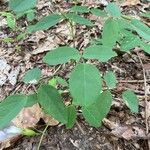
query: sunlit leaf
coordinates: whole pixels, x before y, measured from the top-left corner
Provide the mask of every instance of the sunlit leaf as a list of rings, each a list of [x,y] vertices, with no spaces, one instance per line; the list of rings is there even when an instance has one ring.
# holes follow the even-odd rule
[[[69,81],[69,86],[71,94],[73,98],[73,103],[77,105],[86,106],[87,106],[95,102],[95,101],[99,95],[99,94],[101,91],[102,86],[102,82],[100,76],[100,74],[98,70],[95,66],[88,64],[78,64],[71,73]]]

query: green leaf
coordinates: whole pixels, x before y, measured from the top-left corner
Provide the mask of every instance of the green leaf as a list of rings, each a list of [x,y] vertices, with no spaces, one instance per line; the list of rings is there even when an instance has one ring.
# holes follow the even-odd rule
[[[55,88],[49,85],[42,85],[38,90],[38,100],[45,112],[47,113],[57,120],[65,124],[68,122],[67,115],[68,117],[67,112],[67,110],[59,93]]]
[[[27,83],[33,84],[37,83],[41,76],[41,70],[39,68],[36,68],[32,69],[28,71],[27,72],[23,78],[23,83],[24,81],[27,85]]]
[[[71,73],[69,81],[69,86],[71,94],[73,98],[73,103],[77,105],[83,106],[87,106],[93,103],[94,103],[98,96],[101,91],[102,87],[102,83],[98,69],[94,66],[90,64],[78,64]]]
[[[111,91],[104,91],[104,92],[100,94],[95,103],[87,107],[83,107],[82,109],[84,118],[85,118],[88,123],[92,126],[96,127],[100,127],[101,125],[101,121],[105,118],[109,111],[112,103],[112,96],[110,92]]]
[[[111,71],[107,71],[104,75],[104,79],[106,83],[107,86],[111,89],[115,88],[117,83],[116,75]]]
[[[66,17],[72,21],[79,24],[89,26],[94,26],[94,24],[89,20],[74,13],[70,13],[66,14]]]
[[[47,56],[44,56],[43,61],[48,64],[51,65],[56,65],[65,63],[72,59],[78,61],[79,61],[80,57],[81,57],[78,51],[77,50],[77,49],[65,46],[61,47],[60,47],[56,49],[52,50],[45,55]]]
[[[27,19],[28,21],[32,21],[35,17],[35,10],[31,10],[27,12]]]
[[[86,59],[97,59],[102,62],[106,62],[113,57],[117,56],[117,54],[113,51],[111,47],[99,45],[94,45],[92,46],[91,46],[85,49],[84,52],[83,57]]]
[[[66,125],[67,128],[70,129],[73,127],[76,121],[77,116],[76,109],[74,105],[69,105],[71,106],[67,106],[68,117],[68,121]]]
[[[53,79],[49,80],[48,84],[54,87],[57,87],[57,82],[56,78],[51,78]]]
[[[12,28],[10,29],[15,29],[16,25],[16,21],[13,15],[8,15],[6,20],[7,20],[8,27]]]
[[[51,15],[44,17],[38,22],[34,25],[29,26],[27,30],[29,33],[35,32],[41,30],[46,30],[52,27],[61,21],[62,17],[60,15],[56,14],[51,14]]]
[[[143,17],[150,18],[150,10],[149,12],[143,13],[140,15]]]
[[[116,43],[117,40],[119,36],[120,28],[118,24],[118,21],[113,19],[107,19],[104,25],[102,33],[102,41],[103,45],[108,46],[109,46],[113,47]]]
[[[106,11],[113,17],[121,17],[121,12],[119,7],[114,3],[109,3],[106,8]]]
[[[121,42],[121,51],[123,51],[127,52],[134,48],[139,46],[140,44],[140,40],[137,36],[133,35],[129,36],[124,37],[124,38]]]
[[[0,16],[1,15],[5,17],[6,17],[7,24],[9,28],[14,29],[15,29],[16,25],[16,21],[15,16],[11,13],[4,12],[0,12]]]
[[[135,95],[133,91],[127,90],[128,91],[124,91],[122,95],[123,99],[128,107],[130,108],[131,112],[136,113],[138,113],[139,108],[137,96]]]
[[[103,17],[107,17],[107,13],[104,11],[97,8],[93,8],[90,10],[92,14],[98,16]]]
[[[80,13],[88,13],[90,11],[87,6],[76,6],[78,5],[74,6],[71,8],[71,12],[72,11]]]
[[[37,96],[37,94],[32,94],[27,96],[27,101],[25,107],[32,107],[33,105],[38,103]]]
[[[37,0],[9,0],[9,5],[10,9],[17,13],[20,12],[22,12],[30,9],[34,7],[35,7],[35,6],[37,2]]]
[[[140,46],[146,53],[150,54],[150,44],[146,43],[142,41],[140,42]]]
[[[134,29],[140,36],[146,40],[150,41],[150,28],[146,25],[140,21],[136,19],[132,19],[134,20],[131,20],[131,24],[132,24]]]
[[[59,84],[65,87],[68,87],[68,85],[67,81],[62,78],[58,76],[56,76],[56,79],[58,83]]]
[[[27,97],[24,95],[13,95],[8,97],[0,103],[0,128],[2,128],[8,124],[11,120],[15,118],[22,109],[26,104],[27,100]]]

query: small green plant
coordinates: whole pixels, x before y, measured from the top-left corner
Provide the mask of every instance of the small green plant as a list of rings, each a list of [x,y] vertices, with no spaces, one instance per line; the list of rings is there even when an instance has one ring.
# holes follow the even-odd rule
[[[69,80],[67,81],[59,77],[55,77],[46,84],[41,84],[36,93],[32,95],[12,95],[8,97],[0,103],[0,127],[3,127],[17,115],[23,107],[31,106],[36,103],[40,104],[44,112],[50,115],[62,123],[66,125],[67,128],[72,128],[75,123],[77,115],[76,111],[80,107],[85,120],[92,126],[97,127],[101,126],[102,119],[108,114],[112,103],[113,97],[111,93],[112,89],[116,88],[117,84],[117,80],[115,75],[112,70],[108,70],[103,74],[92,64],[86,63],[88,59],[93,59],[101,62],[105,62],[117,56],[115,49],[119,47],[119,50],[128,53],[135,47],[139,47],[149,54],[150,54],[150,47],[148,43],[150,40],[150,28],[139,20],[122,14],[118,6],[114,3],[109,3],[107,7],[103,10],[96,8],[89,8],[85,6],[80,6],[76,5],[72,7],[68,13],[63,13],[51,14],[43,18],[35,24],[28,27],[26,31],[30,34],[40,30],[46,30],[65,20],[70,27],[72,36],[74,39],[75,33],[76,25],[84,25],[91,29],[95,24],[90,20],[84,17],[84,14],[90,13],[99,17],[105,17],[106,20],[103,27],[101,37],[94,42],[91,42],[90,46],[84,49],[82,55],[75,47],[65,46],[59,47],[47,53],[43,58],[43,62],[51,66],[58,65],[70,62],[74,67],[70,74]],[[17,14],[23,13],[34,8],[36,4],[36,0],[10,0],[9,5],[12,10]],[[136,95],[131,91],[129,90],[122,93],[122,98],[133,113],[138,113],[138,101]],[[26,83],[35,84],[40,79],[41,73],[39,68],[35,68],[26,73],[23,81]],[[56,89],[58,84],[64,86],[69,93],[71,98],[69,106],[66,106],[61,95],[62,91]]]

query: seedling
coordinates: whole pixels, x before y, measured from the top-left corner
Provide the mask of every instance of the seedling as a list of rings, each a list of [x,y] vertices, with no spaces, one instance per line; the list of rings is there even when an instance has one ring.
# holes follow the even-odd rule
[[[114,3],[109,3],[107,7],[103,10],[95,8],[90,8],[83,6],[73,6],[68,13],[61,13],[51,14],[43,18],[38,22],[28,27],[26,31],[30,34],[40,30],[46,30],[65,20],[69,23],[73,30],[77,25],[83,25],[91,28],[95,26],[92,21],[84,17],[84,13],[90,13],[99,17],[105,17],[106,19],[102,31],[102,36],[95,42],[91,42],[91,45],[83,50],[83,54],[80,53],[79,50],[74,47],[66,46],[59,47],[47,53],[43,58],[43,62],[51,66],[53,66],[66,63],[71,61],[74,65],[74,69],[71,71],[69,79],[69,84],[65,81],[59,78],[58,77],[46,84],[41,84],[35,95],[13,95],[8,97],[0,103],[0,127],[2,127],[14,118],[21,110],[21,109],[29,104],[34,104],[39,103],[44,111],[45,112],[67,126],[67,128],[72,128],[75,123],[77,114],[76,115],[76,110],[80,107],[85,120],[92,126],[97,127],[101,126],[102,119],[108,114],[112,103],[113,97],[111,93],[112,89],[116,88],[117,84],[116,76],[113,71],[107,70],[104,75],[93,65],[86,63],[88,59],[93,59],[102,62],[106,62],[115,57],[117,57],[117,54],[114,49],[118,46],[121,51],[130,53],[134,47],[139,47],[149,54],[150,54],[150,47],[148,43],[150,40],[150,28],[141,21],[122,14],[118,6]],[[37,0],[10,0],[9,4],[11,9],[17,14],[18,13],[30,10],[35,6]],[[133,113],[138,113],[138,101],[136,95],[131,91],[125,91],[122,96],[127,105]],[[71,98],[70,105],[66,106],[60,93],[56,88],[56,82],[60,82],[64,84],[67,89],[70,93]],[[31,81],[40,80],[39,70],[34,69],[26,73],[23,81],[26,83],[34,83]],[[32,75],[33,71],[35,74],[34,79]]]

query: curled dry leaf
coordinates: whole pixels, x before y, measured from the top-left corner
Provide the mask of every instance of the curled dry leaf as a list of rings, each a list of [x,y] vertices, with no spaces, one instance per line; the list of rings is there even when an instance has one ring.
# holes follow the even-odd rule
[[[143,128],[139,126],[126,125],[122,125],[117,123],[115,123],[105,118],[103,121],[104,125],[110,129],[112,130],[111,133],[113,135],[119,138],[123,138],[127,140],[136,139],[134,140],[143,139],[150,139],[150,134],[146,135],[146,133],[144,129],[145,128]]]
[[[46,124],[48,124],[50,126],[55,126],[59,124],[59,122],[50,116],[46,114],[43,112],[42,114],[42,118]]]
[[[56,46],[57,48],[57,43],[54,42],[53,37],[51,37],[48,39],[43,43],[37,46],[39,47],[32,51],[33,56],[34,55],[38,54],[54,49]]]
[[[26,128],[33,127],[37,124],[40,119],[42,114],[41,113],[42,111],[39,105],[40,104],[36,104],[32,106],[33,107],[24,108],[14,120],[12,121],[17,127],[22,128]]]

